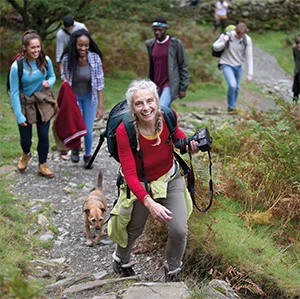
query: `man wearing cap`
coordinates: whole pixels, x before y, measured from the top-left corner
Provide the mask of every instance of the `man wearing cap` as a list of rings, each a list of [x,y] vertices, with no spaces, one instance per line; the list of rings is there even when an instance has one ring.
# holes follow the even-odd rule
[[[63,52],[64,49],[68,43],[71,35],[74,31],[81,29],[84,29],[88,31],[88,30],[85,25],[85,24],[78,22],[74,21],[74,19],[71,15],[67,15],[62,19],[63,23],[63,27],[59,29],[56,35],[56,62],[60,64],[60,69],[61,71],[61,56]]]
[[[152,26],[155,38],[150,39],[146,41],[146,45],[149,56],[149,78],[157,85],[160,97],[160,105],[171,107],[171,102],[177,98],[182,98],[186,96],[186,91],[188,87],[190,76],[188,70],[188,62],[184,47],[181,40],[176,37],[167,34],[168,25],[166,19],[162,17],[158,17],[153,21]]]

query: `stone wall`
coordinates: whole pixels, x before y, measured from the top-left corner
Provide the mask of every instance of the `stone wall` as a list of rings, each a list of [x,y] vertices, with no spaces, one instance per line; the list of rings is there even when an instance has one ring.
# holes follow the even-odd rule
[[[300,0],[289,1],[287,0],[270,0],[266,1],[262,0],[234,1],[226,0],[229,4],[228,15],[228,24],[234,24],[239,21],[243,21],[247,24],[249,28],[257,30],[262,29],[287,30],[297,28],[300,30]],[[213,22],[214,8],[216,1],[202,4],[198,7],[200,11],[198,19],[199,22]]]

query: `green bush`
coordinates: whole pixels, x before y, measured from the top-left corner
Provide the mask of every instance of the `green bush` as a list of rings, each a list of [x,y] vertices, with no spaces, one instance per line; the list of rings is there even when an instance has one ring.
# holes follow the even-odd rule
[[[224,124],[220,130],[217,130],[214,140],[214,149],[220,156],[227,173],[230,171],[235,178],[235,186],[241,194],[236,197],[249,208],[254,209],[263,206],[265,211],[275,206],[278,200],[295,195],[299,197],[300,191],[300,133],[300,115],[298,107],[290,104],[278,99],[277,103],[282,108],[271,112],[259,113],[255,112],[247,119],[241,121],[234,126],[230,123]],[[292,219],[300,215],[299,210],[292,213],[292,218],[290,211],[291,205],[287,205],[280,208],[280,215],[290,221]],[[300,207],[296,200],[294,203],[295,207]],[[228,189],[232,192],[232,187]]]

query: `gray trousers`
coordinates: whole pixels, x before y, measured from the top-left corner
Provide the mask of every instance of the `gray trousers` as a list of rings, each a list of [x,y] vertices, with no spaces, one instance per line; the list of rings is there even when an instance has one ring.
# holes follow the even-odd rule
[[[170,271],[180,268],[183,255],[185,251],[188,231],[187,220],[187,214],[186,203],[184,193],[184,179],[180,174],[179,170],[176,177],[168,183],[167,198],[159,199],[156,201],[158,202],[167,208],[172,212],[172,220],[166,222],[168,230],[168,238],[166,250],[166,259]],[[136,239],[142,234],[146,222],[149,214],[148,209],[140,201],[136,200],[134,203],[131,219],[127,227],[128,235],[128,244],[126,248],[123,248],[117,245],[116,254],[121,260],[122,264],[128,263],[130,260],[130,255]]]

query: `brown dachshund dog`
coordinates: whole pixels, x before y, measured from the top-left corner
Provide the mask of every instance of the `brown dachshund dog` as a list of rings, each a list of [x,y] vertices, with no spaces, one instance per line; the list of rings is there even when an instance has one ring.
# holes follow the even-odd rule
[[[98,244],[100,243],[100,240],[104,233],[105,214],[107,209],[107,202],[105,197],[102,191],[102,182],[103,178],[101,172],[99,172],[98,177],[98,181],[96,189],[94,191],[90,192],[88,196],[84,199],[82,207],[83,212],[84,216],[84,221],[86,232],[86,240],[85,244],[88,246],[92,246],[93,244],[90,231],[90,226],[93,226],[95,230],[99,232],[95,239],[95,243]]]

